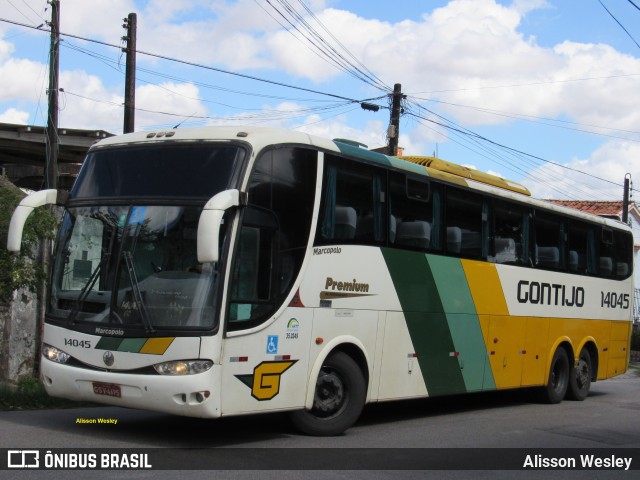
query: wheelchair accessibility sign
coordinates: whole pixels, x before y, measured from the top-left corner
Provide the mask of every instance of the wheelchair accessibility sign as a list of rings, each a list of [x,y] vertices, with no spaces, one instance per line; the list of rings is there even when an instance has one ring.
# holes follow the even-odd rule
[[[277,354],[278,350],[278,336],[276,335],[272,335],[268,336],[266,352],[268,354]]]

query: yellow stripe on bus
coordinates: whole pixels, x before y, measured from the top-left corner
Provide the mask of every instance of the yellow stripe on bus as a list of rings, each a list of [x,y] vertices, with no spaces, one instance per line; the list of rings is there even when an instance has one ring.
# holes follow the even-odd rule
[[[160,355],[164,354],[175,338],[176,337],[162,337],[158,338],[151,338],[147,340],[144,345],[139,352],[140,353]]]
[[[497,270],[494,264],[462,259],[461,261],[468,283],[475,306],[478,315],[492,314],[493,315],[508,315],[509,313],[500,281]]]

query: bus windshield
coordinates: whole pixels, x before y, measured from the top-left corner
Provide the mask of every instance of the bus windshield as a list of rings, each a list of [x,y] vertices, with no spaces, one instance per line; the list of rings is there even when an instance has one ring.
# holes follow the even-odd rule
[[[143,149],[114,149],[89,155],[72,193],[59,235],[54,263],[48,320],[72,328],[100,324],[132,332],[164,330],[210,330],[216,327],[215,308],[217,277],[217,264],[197,262],[197,231],[200,214],[207,199],[232,185],[243,150],[237,147],[223,146],[209,146],[170,147]]]

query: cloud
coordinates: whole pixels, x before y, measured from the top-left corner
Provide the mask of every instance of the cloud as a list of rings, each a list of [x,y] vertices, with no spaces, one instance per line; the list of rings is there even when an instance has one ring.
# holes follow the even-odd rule
[[[640,111],[629,106],[640,104],[640,90],[636,88],[640,59],[620,52],[605,44],[564,41],[548,47],[523,34],[522,24],[533,11],[554,6],[544,0],[514,0],[511,4],[494,0],[454,0],[416,16],[396,22],[367,18],[341,8],[341,2],[316,0],[309,4],[318,20],[335,35],[346,49],[388,84],[401,83],[410,101],[419,102],[466,127],[509,124],[514,114],[574,121],[579,129],[599,128],[597,132],[622,136],[638,129]],[[360,83],[341,83],[347,75],[315,53],[312,48],[281,27],[282,18],[265,2],[250,0],[94,0],[66,0],[61,4],[62,31],[118,44],[124,33],[121,20],[130,12],[138,12],[138,49],[167,56],[306,86],[313,82],[324,89],[348,96],[384,94]],[[240,109],[235,111],[205,100],[200,82],[228,87],[214,75],[201,76],[203,70],[171,64],[140,54],[137,65],[177,77],[154,86],[138,82],[136,124],[137,129],[174,125],[180,121],[206,123],[237,122],[266,124],[297,128],[327,137],[347,137],[374,146],[385,145],[386,114],[354,120],[355,114],[308,111],[302,102],[254,101],[228,93],[223,101]],[[74,65],[62,62],[61,124],[71,128],[101,128],[117,133],[122,129],[123,74],[94,74],[92,60],[77,55]],[[25,112],[34,110],[35,102],[46,103],[46,65],[31,59],[40,57],[15,47],[23,35],[44,37],[43,33],[0,24],[0,107],[3,117],[24,121]],[[572,160],[567,166],[609,176],[618,185],[622,180],[620,166],[637,164],[636,144],[612,140],[586,158]],[[547,165],[533,172],[528,180],[538,196],[584,195],[586,180],[563,168]],[[401,144],[408,154],[432,154],[436,144],[448,142],[450,132],[426,122],[419,123],[406,114],[401,125]],[[90,45],[89,49],[119,60],[121,51]],[[329,45],[339,48],[314,20],[304,13]],[[266,92],[263,84],[250,83],[247,87],[236,85],[232,88]],[[43,20],[21,4],[16,4],[34,23]],[[5,17],[26,22],[16,9],[10,8]],[[25,0],[40,15],[44,1]],[[193,77],[193,82],[177,80],[178,76]],[[205,96],[220,99],[220,92]],[[253,108],[262,108],[260,115]]]
[[[143,129],[155,125],[174,125],[188,120],[192,117],[206,116],[208,112],[199,97],[199,90],[194,84],[186,83],[165,82],[159,85],[144,85],[136,89],[136,108],[140,110],[136,111],[136,130]],[[169,116],[162,113],[169,113]]]
[[[10,108],[4,112],[0,113],[0,122],[5,123],[15,124],[22,125],[27,125],[29,118],[29,113],[24,111],[20,111],[14,108]]]
[[[125,32],[122,27],[123,19],[130,13],[136,11],[135,1],[131,0],[62,0],[60,8],[60,31],[94,39],[98,39],[118,45]]]
[[[552,48],[542,47],[519,31],[523,18],[534,10],[551,7],[545,0],[516,0],[510,5],[499,4],[496,0],[454,0],[421,16],[394,23],[365,18],[346,10],[326,7],[326,2],[319,0],[312,4],[316,18],[335,35],[350,53],[390,85],[399,81],[412,100],[434,99],[462,105],[532,116],[549,117],[563,114],[579,122],[628,129],[637,124],[639,115],[627,108],[622,116],[619,111],[631,101],[640,101],[633,74],[640,72],[640,59],[622,54],[609,46],[563,42]],[[118,44],[123,33],[122,20],[130,11],[138,11],[138,49],[230,70],[262,69],[320,83],[335,80],[344,73],[320,55],[266,3],[249,0],[177,0],[170,2],[155,0],[136,3],[132,0],[66,0],[60,9],[63,13],[62,30]],[[439,104],[437,110],[469,126],[506,123],[512,121],[508,116],[491,114],[475,109]],[[341,50],[317,22],[301,10],[307,20],[331,47]],[[9,54],[12,45],[0,40],[0,59]],[[141,54],[138,58],[139,66],[160,61]],[[589,77],[610,77],[579,82],[569,80]]]
[[[533,197],[544,198],[571,199],[575,200],[595,198],[606,200],[623,200],[623,184],[626,173],[631,173],[633,179],[640,178],[640,144],[616,140],[612,140],[605,143],[593,152],[588,158],[572,160],[563,166],[552,164],[546,164],[536,169],[531,170],[527,176],[522,182],[531,190]]]
[[[47,84],[46,75],[46,67],[42,64],[25,59],[10,58],[3,62],[0,61],[0,102],[11,101],[35,101],[40,98],[44,97]]]
[[[100,78],[82,71],[69,71],[61,73],[60,86],[64,90],[60,95],[61,110],[59,124],[71,128],[103,129],[113,133],[121,133],[123,126],[124,105],[123,89],[121,85],[112,88],[104,85]],[[136,130],[144,130],[159,126],[170,127],[193,117],[199,117],[208,115],[207,109],[199,98],[199,89],[192,83],[165,82],[157,85],[143,85],[136,88],[136,99],[135,126]]]

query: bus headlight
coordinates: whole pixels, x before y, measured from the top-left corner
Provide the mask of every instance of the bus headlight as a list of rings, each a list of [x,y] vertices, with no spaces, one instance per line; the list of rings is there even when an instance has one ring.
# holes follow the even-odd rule
[[[62,364],[66,364],[69,360],[71,356],[65,352],[57,348],[44,343],[42,353],[44,357],[54,362]]]
[[[210,360],[181,360],[177,361],[172,361],[155,364],[154,367],[157,372],[162,375],[189,375],[201,373],[207,371],[213,366],[213,362]]]

